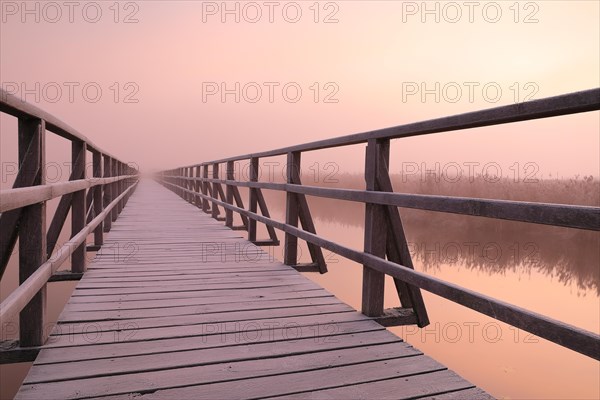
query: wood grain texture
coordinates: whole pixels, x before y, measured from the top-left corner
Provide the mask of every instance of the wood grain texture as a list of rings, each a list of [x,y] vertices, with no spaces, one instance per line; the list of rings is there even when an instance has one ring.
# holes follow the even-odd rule
[[[189,203],[155,183],[142,182],[104,240],[105,244],[89,267],[62,313],[46,344],[40,352],[16,398],[23,399],[121,397],[218,399],[305,395],[335,389],[361,387],[377,381],[377,392],[389,392],[434,394],[469,389],[475,387],[412,347],[371,319],[357,312],[292,268],[283,264]],[[405,378],[415,382],[407,389]]]

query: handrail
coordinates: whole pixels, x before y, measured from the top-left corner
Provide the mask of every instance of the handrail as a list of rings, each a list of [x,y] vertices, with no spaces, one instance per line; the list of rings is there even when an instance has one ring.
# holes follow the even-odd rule
[[[198,194],[188,189],[179,189],[211,201],[225,208],[229,209],[298,237],[358,263],[365,265],[416,286],[447,299],[531,333],[593,358],[600,360],[600,336],[596,334],[491,297],[429,275],[360,251],[355,250],[284,223],[271,219],[202,194]],[[169,185],[177,186],[168,182],[164,182]]]
[[[16,358],[0,350],[0,362],[30,361],[35,352],[27,351],[22,348],[38,348],[45,343],[48,333],[45,321],[46,287],[56,269],[70,256],[71,260],[71,273],[60,278],[79,279],[86,270],[86,251],[99,248],[103,243],[103,232],[108,232],[136,186],[138,175],[137,169],[96,146],[85,136],[54,116],[0,89],[0,112],[12,115],[18,118],[19,169],[12,188],[0,191],[0,277],[2,277],[18,238],[19,242],[19,273],[20,285],[0,305],[0,322],[4,323],[20,312],[19,337],[19,347],[10,351],[18,354]],[[45,136],[47,131],[58,135],[71,141],[71,173],[68,181],[49,184],[45,182],[46,155]],[[69,214],[71,215],[71,239],[52,256],[53,250]],[[48,229],[46,229],[46,202],[59,196],[60,200]],[[88,150],[93,154],[93,176],[86,177],[86,158]],[[94,246],[87,247],[86,237],[94,233]]]
[[[104,210],[59,249],[56,254],[43,264],[31,275],[0,304],[0,326],[6,323],[25,307],[48,281],[52,275],[85,240],[119,203],[126,196],[134,189],[138,182],[129,187],[109,204]]]
[[[586,112],[600,109],[600,88],[587,90],[535,100],[456,115],[386,128],[311,142],[272,150],[221,159],[192,165],[182,166],[181,168],[201,166],[255,158],[261,158],[284,155],[291,152],[303,152],[366,143],[370,140],[395,139],[489,126]]]
[[[484,217],[596,231],[600,231],[600,207],[460,197],[395,193],[389,175],[390,140],[394,139],[600,110],[600,88],[584,91],[442,118],[271,150],[205,162],[163,171],[156,176],[163,185],[219,220],[219,206],[225,210],[225,224],[230,228],[247,230],[249,240],[261,245],[278,243],[275,234],[271,234],[271,241],[256,241],[256,222],[264,223],[273,233],[275,229],[285,232],[284,263],[303,271],[304,266],[297,265],[297,239],[305,240],[311,251],[312,267],[323,273],[326,269],[320,252],[326,249],[363,265],[363,289],[362,312],[389,326],[389,310],[383,310],[384,275],[391,275],[394,279],[402,307],[411,310],[416,318],[410,320],[422,327],[428,325],[428,317],[419,290],[423,289],[593,358],[600,359],[600,336],[593,333],[414,270],[398,207]],[[303,186],[299,175],[300,153],[367,142],[365,168],[366,190]],[[305,195],[333,199],[365,203],[365,250],[358,251],[317,236]],[[287,155],[286,183],[258,182],[259,158]],[[285,223],[270,218],[261,189],[286,192]],[[237,181],[234,176],[235,161],[250,161],[250,181]],[[249,188],[249,207],[245,208],[237,187]],[[243,226],[233,227],[233,212],[242,216]],[[226,178],[219,175],[219,165],[226,163]],[[299,220],[304,228],[297,227]]]
[[[3,190],[0,191],[0,213],[53,199],[68,194],[102,185],[118,182],[123,180],[135,178],[137,175],[123,175],[123,176],[100,178],[90,178],[51,184]]]
[[[243,182],[231,180],[177,176],[170,177],[195,182],[209,182],[241,187],[258,188],[302,194],[324,198],[416,209],[515,221],[596,231],[600,231],[600,207],[567,205],[562,204],[516,201],[433,195],[411,194],[388,192],[367,191],[352,189],[330,188],[282,183],[262,182]]]
[[[46,129],[60,136],[72,141],[75,140],[86,142],[88,150],[101,153],[112,158],[116,158],[96,145],[87,137],[69,125],[52,115],[34,105],[27,102],[9,93],[0,87],[0,112],[9,114],[21,119],[28,118],[35,118],[46,121]]]

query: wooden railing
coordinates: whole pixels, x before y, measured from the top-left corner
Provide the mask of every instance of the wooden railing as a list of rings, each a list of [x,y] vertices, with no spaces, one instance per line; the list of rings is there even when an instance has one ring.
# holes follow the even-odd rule
[[[86,251],[97,250],[103,243],[103,233],[108,231],[125,205],[137,182],[137,169],[102,150],[81,134],[66,124],[36,107],[13,96],[2,90],[0,94],[0,112],[18,117],[18,172],[12,189],[0,191],[0,278],[4,272],[19,238],[19,286],[0,305],[0,324],[4,333],[7,324],[19,313],[19,340],[0,342],[0,363],[33,360],[47,338],[46,313],[46,282],[79,279],[86,270]],[[72,161],[69,182],[46,184],[46,153],[45,138],[47,130],[71,141],[72,149]],[[71,239],[55,251],[59,236],[70,211],[71,213]],[[60,201],[48,229],[46,229],[46,202],[59,196]],[[92,153],[93,177],[85,177],[87,150]],[[58,267],[71,257],[71,271],[57,273]],[[86,240],[89,234],[94,234],[94,246],[87,246]]]
[[[225,224],[230,228],[247,230],[249,240],[259,245],[278,244],[275,228],[285,232],[284,263],[301,270],[327,271],[322,252],[325,249],[363,265],[362,312],[387,326],[414,323],[422,327],[429,323],[420,288],[521,329],[596,359],[600,359],[600,337],[595,334],[426,274],[414,270],[398,207],[409,208],[598,231],[600,227],[600,208],[596,207],[395,193],[389,175],[390,140],[394,139],[586,112],[600,109],[600,88],[438,119],[330,139],[273,150],[212,161],[168,170],[156,175],[159,182],[220,220],[218,206],[225,209]],[[301,153],[362,143],[367,143],[365,167],[366,190],[357,190],[303,186],[300,179]],[[306,195],[365,203],[364,251],[355,250],[317,235],[306,199]],[[259,159],[263,158],[287,155],[287,183],[258,182]],[[285,224],[270,218],[261,189],[286,192]],[[384,275],[393,277],[402,308],[384,310]],[[297,238],[307,241],[313,263],[309,265],[297,265]],[[249,181],[234,179],[235,162],[249,162]],[[269,231],[270,241],[256,241],[256,222],[264,223]],[[245,208],[237,187],[249,187],[249,208]],[[233,226],[233,211],[240,215],[243,226]],[[226,179],[219,179],[219,166],[225,163]],[[303,229],[298,229],[299,219]]]

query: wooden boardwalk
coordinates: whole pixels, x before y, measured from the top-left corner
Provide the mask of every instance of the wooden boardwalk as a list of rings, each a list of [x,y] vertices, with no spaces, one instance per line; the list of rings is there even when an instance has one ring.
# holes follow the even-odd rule
[[[17,395],[18,399],[132,398],[153,399],[253,399],[257,398],[364,399],[434,398],[439,399],[488,399],[488,395],[434,360],[426,356],[375,322],[354,310],[292,268],[272,259],[266,252],[246,241],[238,231],[232,231],[158,184],[143,181],[108,234],[101,255],[97,256],[73,293],[47,343],[41,351]]]

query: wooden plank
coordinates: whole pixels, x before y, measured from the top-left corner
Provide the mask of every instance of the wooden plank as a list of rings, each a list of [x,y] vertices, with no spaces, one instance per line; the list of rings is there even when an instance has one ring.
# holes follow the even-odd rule
[[[337,299],[330,297],[319,297],[315,298],[308,298],[253,302],[196,305],[172,307],[170,306],[157,307],[149,309],[137,309],[129,310],[125,309],[93,311],[78,311],[70,310],[61,317],[61,323],[90,322],[110,320],[112,321],[128,319],[153,318],[170,316],[193,315],[200,313],[205,314],[210,314],[224,312],[228,312],[233,308],[239,311],[246,311],[269,310],[282,308],[309,307],[313,307],[313,311],[318,311],[321,305],[335,305],[340,303]]]
[[[79,311],[124,310],[135,310],[149,308],[157,308],[166,306],[175,307],[197,305],[234,303],[241,302],[258,302],[274,300],[285,300],[309,298],[320,297],[331,297],[332,295],[322,290],[312,290],[314,291],[298,292],[266,293],[265,295],[239,295],[234,298],[227,295],[216,297],[211,297],[168,299],[157,299],[136,301],[132,301],[124,303],[119,301],[86,303],[69,303],[62,312]]]
[[[280,374],[267,377],[260,377],[249,379],[206,384],[199,387],[186,387],[174,389],[160,390],[154,393],[149,393],[144,396],[150,399],[169,398],[181,398],[214,399],[227,392],[227,398],[240,399],[258,399],[266,397],[311,392],[323,389],[379,380],[388,380],[402,378],[410,379],[412,375],[419,374],[432,373],[444,368],[430,358],[417,356],[408,358],[398,358],[381,361],[380,360],[353,365],[331,366],[325,374],[322,370],[299,372],[288,374]],[[343,400],[357,397],[336,397]],[[260,368],[261,362],[255,362],[256,368]],[[364,397],[368,398],[379,398],[377,397]],[[115,398],[123,398],[119,396]]]
[[[129,294],[116,296],[94,295],[83,296],[79,295],[70,297],[70,303],[92,303],[106,301],[123,301],[121,302],[131,301],[171,299],[215,297],[220,297],[224,295],[223,290],[200,290],[196,291],[192,290],[191,291],[179,292]],[[319,290],[314,283],[303,283],[303,284],[283,286],[279,286],[268,288],[244,288],[236,289],[236,293],[243,295],[260,295],[263,293],[278,293],[299,292]]]
[[[159,332],[166,333],[158,328],[179,327],[175,329],[167,330],[176,336],[182,334],[182,327],[186,327],[195,332],[204,325],[218,323],[248,321],[260,319],[267,319],[309,316],[343,313],[350,313],[354,311],[344,304],[332,304],[315,307],[311,306],[303,306],[284,308],[269,308],[254,310],[246,310],[242,311],[230,310],[226,312],[206,314],[206,315],[193,314],[180,316],[174,315],[157,318],[137,318],[120,320],[117,324],[115,320],[106,320],[94,321],[90,324],[75,322],[61,322],[52,332],[52,336],[69,335],[69,340],[86,342],[86,337],[78,338],[88,330],[97,331],[101,333],[126,330],[125,328],[138,330],[137,338],[160,338]],[[103,337],[98,339],[95,343],[103,343],[112,341],[112,335],[99,335]],[[152,332],[145,331],[151,328]],[[362,328],[368,325],[362,324]]]
[[[362,340],[363,344],[371,342],[369,337],[373,336],[373,344],[395,342],[386,331],[355,333],[351,329],[360,328],[360,323],[340,324],[340,331],[354,334],[353,338],[340,335],[335,337],[340,340],[326,340],[328,335],[322,340],[319,332],[313,327],[299,333],[305,337],[295,338],[297,330],[279,327],[256,333],[251,331],[239,332],[206,336],[205,340],[201,338],[189,339],[180,339],[174,342],[180,345],[184,343],[195,346],[193,350],[175,350],[167,352],[138,355],[117,356],[110,358],[93,358],[100,356],[104,357],[113,347],[103,353],[95,353],[92,359],[85,359],[63,363],[35,364],[31,369],[24,383],[27,384],[104,376],[187,367],[207,363],[207,353],[218,348],[219,357],[213,362],[228,362],[260,358],[274,354],[280,356],[310,352],[317,353],[319,349],[344,348],[347,340],[355,346]],[[149,343],[138,343],[136,348],[140,351],[147,351]],[[81,346],[77,348],[83,351],[89,350],[87,346]],[[290,335],[294,335],[294,340],[286,340]],[[68,351],[75,354],[73,348]],[[213,348],[207,350],[204,346]],[[161,348],[154,348],[155,352]]]
[[[261,376],[319,369],[344,365],[357,364],[368,361],[393,359],[405,356],[417,356],[407,347],[402,347],[394,343],[378,345],[327,350],[321,352],[317,358],[312,353],[296,354],[287,356],[284,364],[279,357],[264,358],[259,369],[256,368],[256,361],[252,360],[204,365],[195,367],[179,368],[175,370],[164,370],[86,379],[71,381],[40,384],[28,384],[23,387],[21,395],[26,399],[30,394],[42,393],[51,393],[53,397],[63,399],[72,399],[90,396],[105,396],[140,392],[148,390],[148,382],[152,382],[152,387],[159,390],[222,381],[229,381]],[[209,362],[210,356],[202,359]]]
[[[473,386],[453,372],[446,370],[384,380],[373,380],[369,382],[348,385],[335,388],[316,391],[297,393],[293,395],[286,395],[283,397],[273,397],[273,399],[308,399],[312,400],[331,399],[411,399],[432,396],[445,393],[449,391],[458,391],[473,388]]]

